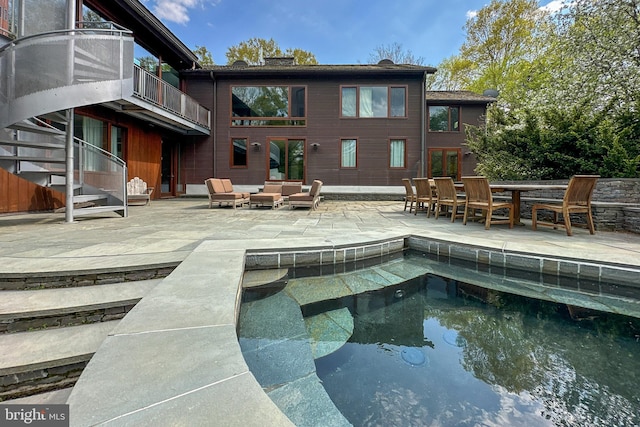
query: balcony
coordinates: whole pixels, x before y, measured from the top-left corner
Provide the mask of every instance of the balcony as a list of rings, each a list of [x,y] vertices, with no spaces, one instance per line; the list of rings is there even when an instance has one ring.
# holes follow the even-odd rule
[[[197,103],[194,99],[167,83],[137,65],[134,65],[133,74],[133,96],[137,98],[145,103],[152,104],[156,113],[160,115],[161,111],[164,111],[171,115],[175,115],[188,122],[192,123],[203,130],[211,131],[211,115],[209,110]],[[135,103],[142,108],[141,103]]]
[[[135,65],[133,59],[133,38],[131,32],[112,23],[101,23],[106,28],[87,28],[87,23],[83,23],[84,27],[71,30],[61,30],[20,38],[0,47],[0,129],[24,119],[70,108],[99,104],[182,134],[210,135],[211,113],[187,95]]]

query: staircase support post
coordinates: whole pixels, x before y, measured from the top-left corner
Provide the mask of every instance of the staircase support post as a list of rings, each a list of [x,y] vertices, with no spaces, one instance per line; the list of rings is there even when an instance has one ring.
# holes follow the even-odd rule
[[[73,204],[74,194],[74,108],[66,109],[66,123],[65,160],[65,202],[66,206],[65,213],[65,223],[72,223],[74,220]],[[68,0],[67,5],[67,28],[71,30],[75,29],[76,15],[76,0]],[[71,83],[73,79],[73,48],[71,48],[67,59],[69,63],[68,75]]]
[[[65,155],[65,198],[66,202],[65,215],[65,222],[70,223],[74,222],[73,207],[74,185],[74,133],[74,109],[66,109],[66,132]]]

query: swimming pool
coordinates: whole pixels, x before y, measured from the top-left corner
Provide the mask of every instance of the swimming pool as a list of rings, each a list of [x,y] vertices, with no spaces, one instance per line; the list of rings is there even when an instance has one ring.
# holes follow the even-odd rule
[[[640,394],[636,386],[640,380],[638,303],[629,296],[634,292],[624,286],[535,275],[522,271],[514,277],[490,270],[459,261],[445,263],[426,254],[413,252],[400,259],[391,258],[380,264],[318,277],[307,269],[298,269],[245,297],[239,321],[240,344],[249,367],[271,398],[298,425],[555,425],[638,425]],[[467,282],[467,278],[484,280],[487,286]],[[606,314],[603,310],[632,316]]]

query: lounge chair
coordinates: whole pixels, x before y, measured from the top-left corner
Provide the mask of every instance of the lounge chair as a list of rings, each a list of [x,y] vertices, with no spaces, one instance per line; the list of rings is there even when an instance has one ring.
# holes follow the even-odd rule
[[[410,180],[411,179],[405,178],[402,181],[405,188],[405,195],[404,202],[405,200],[404,208],[405,212],[409,204],[409,212],[413,211],[413,205],[416,201],[416,195]]]
[[[429,217],[432,209],[435,205],[435,200],[432,194],[432,190],[429,178],[414,178],[413,182],[416,188],[416,196],[415,194],[416,207],[414,211],[414,215],[416,215],[419,208],[426,210],[427,217]]]
[[[235,208],[242,205],[249,203],[249,193],[233,191],[233,185],[229,179],[208,178],[205,182],[208,191],[209,203],[209,208],[213,207],[213,203],[218,203],[218,206],[222,206],[222,204],[231,205]]]
[[[317,209],[320,199],[320,194],[321,188],[323,184],[322,181],[314,180],[311,187],[309,192],[302,192],[289,195],[289,205],[292,210],[296,207],[308,207],[312,210]]]
[[[572,226],[570,216],[573,213],[586,213],[587,228],[592,236],[595,232],[591,208],[591,202],[592,194],[599,176],[597,175],[575,175],[570,180],[564,195],[562,204],[534,204],[532,208],[532,229],[536,230],[538,225],[550,226],[554,228],[560,227],[564,227],[568,236],[572,236]],[[553,222],[537,222],[537,210],[549,210],[554,212]],[[562,221],[559,221],[558,214],[562,214]]]
[[[451,206],[451,222],[454,222],[457,217],[463,217],[464,213],[458,213],[458,206],[464,207],[465,203],[465,198],[458,195],[453,179],[450,177],[435,177],[434,182],[436,189],[436,205],[435,218],[438,219],[440,213],[444,207],[445,217],[448,213],[448,206]]]
[[[300,182],[283,182],[282,185],[282,196],[284,201],[287,202],[289,198],[290,195],[300,193],[302,192],[302,183]]]
[[[250,195],[249,203],[249,207],[256,206],[269,206],[272,208],[276,208],[283,204],[282,189],[282,185],[280,184],[264,183],[263,191]]]
[[[491,224],[509,224],[509,228],[513,228],[514,220],[514,208],[512,203],[508,202],[494,202],[490,186],[487,178],[478,176],[472,177],[462,177],[464,188],[466,195],[465,210],[463,218],[463,225],[467,223],[469,209],[479,209],[486,213],[485,225],[485,229],[489,229]],[[493,219],[493,212],[499,209],[509,209],[509,219]]]

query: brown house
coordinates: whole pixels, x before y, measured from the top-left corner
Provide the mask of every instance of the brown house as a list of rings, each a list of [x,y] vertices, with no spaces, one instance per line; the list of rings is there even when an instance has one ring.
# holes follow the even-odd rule
[[[267,58],[264,65],[250,66],[241,61],[230,66],[214,66],[200,70],[189,70],[182,73],[186,92],[213,111],[213,130],[211,136],[198,140],[183,152],[183,172],[187,182],[187,192],[195,192],[205,179],[213,176],[231,178],[236,185],[260,185],[266,180],[294,180],[307,184],[316,179],[322,180],[326,186],[398,186],[404,177],[452,175],[457,180],[464,174],[472,174],[476,160],[463,149],[465,124],[478,125],[493,98],[466,92],[425,92],[425,75],[435,72],[435,68],[385,62],[371,65],[294,65],[292,58]]]
[[[17,13],[11,13],[0,37],[1,74],[11,77],[0,82],[0,213],[54,209],[62,206],[86,204],[127,215],[125,182],[136,175],[155,188],[153,198],[205,194],[204,180],[211,177],[228,177],[237,185],[260,185],[267,180],[303,181],[306,185],[319,178],[326,187],[400,186],[402,177],[450,175],[457,179],[474,171],[475,159],[464,150],[465,125],[478,125],[493,98],[466,92],[426,92],[425,79],[436,68],[394,63],[388,60],[366,65],[295,65],[291,58],[267,58],[262,65],[252,66],[240,61],[232,65],[200,68],[196,56],[138,0],[76,0],[77,9],[69,11],[70,3],[41,4],[20,0],[0,2],[2,9],[23,10],[25,19],[16,20]],[[77,140],[72,175],[65,162],[70,132]],[[44,14],[58,17],[48,22],[38,18]],[[67,23],[65,17],[75,15],[76,22]],[[67,124],[68,113],[73,117],[73,128]],[[63,41],[51,45],[51,36]],[[41,136],[45,127],[51,135]],[[64,31],[53,35],[50,30]]]
[[[319,178],[327,185],[375,185],[380,186],[397,185],[403,177],[414,175],[419,170],[425,144],[424,122],[425,112],[424,76],[436,70],[430,67],[383,63],[375,65],[294,65],[291,58],[269,58],[264,65],[249,66],[242,62],[229,66],[216,66],[203,70],[183,71],[186,92],[214,111],[214,122],[212,135],[197,142],[184,154],[185,166],[184,173],[190,183],[200,183],[211,176],[231,178],[236,184],[259,184],[267,180],[292,180],[307,183]]]

